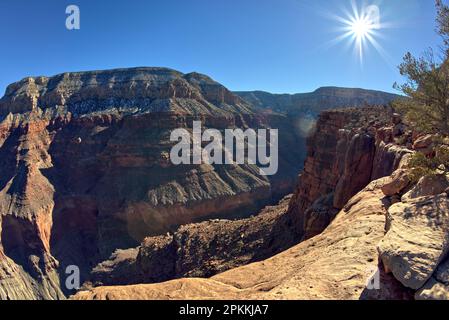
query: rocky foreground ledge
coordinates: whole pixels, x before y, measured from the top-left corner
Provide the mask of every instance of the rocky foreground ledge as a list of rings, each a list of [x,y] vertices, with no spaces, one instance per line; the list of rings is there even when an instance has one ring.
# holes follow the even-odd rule
[[[91,290],[79,292],[72,299],[355,299],[368,298],[395,299],[408,299],[412,297],[412,291],[406,289],[391,275],[380,269],[381,290],[366,290],[366,284],[370,275],[378,266],[378,256],[377,245],[385,236],[385,225],[388,204],[380,188],[388,181],[387,177],[372,183],[350,201],[346,209],[341,211],[329,227],[321,234],[269,259],[225,272],[209,279],[183,279],[157,284],[95,288]]]

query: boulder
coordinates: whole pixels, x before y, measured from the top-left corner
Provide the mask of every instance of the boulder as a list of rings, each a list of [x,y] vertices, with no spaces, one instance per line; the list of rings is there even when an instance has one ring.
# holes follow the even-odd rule
[[[417,151],[421,152],[427,155],[431,154],[433,152],[434,142],[434,135],[432,135],[428,134],[417,138],[414,143],[413,145],[413,149]]]
[[[413,148],[416,150],[419,149],[423,149],[427,148],[433,144],[433,140],[434,136],[429,134],[418,137],[413,144]]]
[[[402,191],[409,185],[410,181],[408,174],[408,170],[403,169],[399,169],[393,173],[389,179],[389,182],[385,184],[382,188],[382,192],[387,196],[391,196],[399,194]]]
[[[449,200],[445,194],[435,196],[423,197],[392,205],[388,210],[387,221],[388,232],[378,245],[380,257],[386,269],[391,271],[396,278],[405,286],[414,289],[419,289],[428,281],[449,250]]]
[[[444,175],[432,175],[430,176],[426,176],[421,178],[418,182],[412,189],[402,196],[402,201],[405,202],[411,199],[415,199],[421,197],[443,194],[449,186],[449,178]]]
[[[402,123],[402,119],[401,115],[397,113],[393,113],[392,118],[392,123],[395,125]]]

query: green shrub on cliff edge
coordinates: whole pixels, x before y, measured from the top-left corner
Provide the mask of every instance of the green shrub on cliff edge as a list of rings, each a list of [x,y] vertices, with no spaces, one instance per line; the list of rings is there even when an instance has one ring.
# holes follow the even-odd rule
[[[394,107],[405,115],[405,118],[416,130],[427,133],[438,133],[449,137],[449,7],[440,0],[436,0],[437,16],[437,31],[443,40],[443,44],[440,48],[441,52],[436,59],[433,50],[429,49],[423,56],[416,58],[409,51],[405,56],[402,63],[399,67],[400,74],[405,77],[406,82],[401,85],[396,84],[393,86],[410,99],[400,99],[394,103]]]
[[[414,182],[418,182],[421,177],[432,175],[447,174],[449,173],[449,147],[442,145],[436,147],[435,157],[428,157],[420,152],[415,153],[411,158],[408,166],[411,170],[409,175],[410,179]]]
[[[402,86],[395,83],[394,87],[402,92],[407,98],[395,101],[393,106],[405,116],[405,120],[417,131],[423,133],[437,134],[442,138],[434,142],[434,152],[428,155],[418,152],[412,156],[409,166],[411,170],[411,180],[418,181],[421,177],[429,175],[447,174],[449,167],[449,147],[443,143],[444,137],[449,137],[449,6],[445,5],[442,0],[436,0],[437,18],[437,32],[442,38],[444,44],[440,47],[441,52],[436,57],[432,49],[427,50],[423,56],[416,58],[409,51],[404,57],[403,62],[399,67],[400,74],[405,77],[406,81]]]

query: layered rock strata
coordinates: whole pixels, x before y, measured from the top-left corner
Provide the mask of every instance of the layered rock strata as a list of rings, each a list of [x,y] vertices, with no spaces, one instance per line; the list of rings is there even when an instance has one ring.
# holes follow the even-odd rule
[[[323,112],[318,121],[315,133],[307,140],[308,154],[306,159],[304,169],[299,178],[295,193],[290,203],[288,213],[294,221],[298,233],[304,240],[322,232],[338,211],[344,207],[348,200],[373,180],[390,175],[399,165],[404,156],[412,152],[405,147],[394,143],[393,138],[387,137],[382,133],[394,125],[391,120],[393,115],[392,110],[387,107],[376,107],[372,108],[352,109],[329,111]]]
[[[136,246],[147,236],[164,234],[169,231],[174,231],[181,225],[216,217],[248,217],[292,190],[295,175],[302,165],[295,160],[303,155],[302,140],[295,133],[289,119],[283,115],[254,113],[251,105],[208,77],[197,73],[185,74],[165,68],[136,68],[62,74],[52,77],[31,77],[10,85],[0,104],[0,299],[40,299],[61,298],[71,292],[65,289],[66,267],[73,265],[80,268],[82,282],[86,279],[91,269],[117,249],[124,249]],[[201,121],[204,128],[214,128],[220,130],[238,128],[280,128],[279,141],[279,174],[269,177],[261,175],[256,165],[173,165],[169,158],[171,147],[170,132],[181,127],[191,131],[193,120]]]
[[[374,151],[370,151],[372,162],[370,166],[372,177],[397,168],[391,175],[373,181],[349,199],[330,224],[324,231],[271,258],[219,274],[208,279],[188,278],[153,284],[143,284],[131,286],[114,286],[94,288],[77,293],[72,299],[413,299],[448,299],[448,253],[449,177],[444,173],[423,177],[416,183],[410,177],[409,156],[413,151],[395,144],[390,141],[408,141],[412,135],[403,126],[399,137],[394,128],[398,125],[397,116],[393,114],[393,124],[391,128],[381,128],[374,130],[371,126],[362,130],[375,139]],[[351,171],[343,169],[355,159],[363,159],[363,156],[345,155],[338,180]],[[297,191],[290,203],[286,216],[291,216],[292,208],[296,208],[301,195]],[[336,209],[336,203],[329,198],[323,203]],[[347,141],[360,138],[360,130]],[[312,193],[306,193],[301,203],[305,202]],[[391,159],[389,163],[380,163],[378,159]],[[409,145],[417,145],[413,138]],[[316,162],[324,169],[323,162]],[[299,220],[306,221],[304,214]],[[336,155],[336,164],[340,161]]]

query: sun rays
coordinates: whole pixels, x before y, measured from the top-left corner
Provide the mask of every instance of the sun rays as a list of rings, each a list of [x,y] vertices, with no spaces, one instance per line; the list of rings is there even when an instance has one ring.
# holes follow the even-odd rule
[[[376,5],[370,5],[358,6],[354,0],[351,3],[351,10],[343,9],[343,14],[338,16],[336,15],[331,15],[332,19],[339,23],[339,27],[335,30],[341,33],[329,43],[332,46],[338,43],[345,42],[353,48],[354,52],[361,64],[363,64],[365,54],[369,47],[373,47],[387,62],[389,56],[378,41],[381,37],[381,30],[388,26],[386,23],[381,22],[381,17],[379,7]]]

